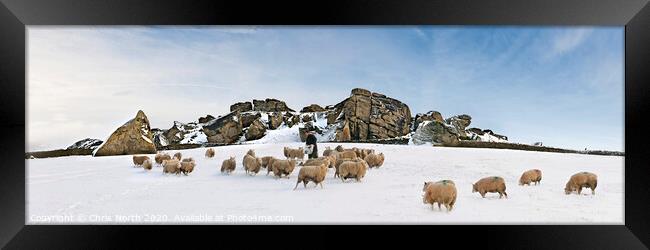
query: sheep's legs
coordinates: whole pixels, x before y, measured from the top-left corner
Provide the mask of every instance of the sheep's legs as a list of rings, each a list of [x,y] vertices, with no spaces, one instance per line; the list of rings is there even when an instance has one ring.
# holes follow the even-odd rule
[[[301,181],[297,181],[297,182],[293,190],[296,190],[297,187],[300,182]]]

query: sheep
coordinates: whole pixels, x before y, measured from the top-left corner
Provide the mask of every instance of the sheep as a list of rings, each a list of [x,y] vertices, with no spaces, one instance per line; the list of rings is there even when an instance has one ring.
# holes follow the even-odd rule
[[[187,157],[189,158],[185,158],[181,161],[184,162],[192,162],[195,160],[191,157]]]
[[[353,158],[336,158],[334,166],[335,170],[334,174],[334,178],[337,178],[339,175],[339,170],[342,163],[349,161],[355,161],[360,159],[356,157]]]
[[[157,153],[155,157],[155,162],[160,165],[162,165],[162,162],[165,160],[170,160],[171,158],[172,157],[168,154],[164,153]]]
[[[363,159],[367,162],[369,167],[371,168],[373,167],[377,167],[377,168],[383,165],[384,160],[384,156],[383,153],[378,154],[370,153],[364,158]]]
[[[133,158],[134,167],[142,166],[145,160],[149,160],[150,158],[147,156],[138,156],[134,155]]]
[[[565,189],[565,194],[569,194],[576,190],[579,195],[583,187],[591,188],[592,192],[592,195],[595,195],[595,190],[597,186],[597,175],[589,172],[582,172],[572,175],[566,184]]]
[[[356,160],[343,162],[339,167],[338,172],[340,179],[344,181],[349,178],[355,178],[357,182],[361,181],[361,180],[365,175],[367,167],[367,163],[363,160],[359,159],[354,159]]]
[[[334,149],[338,152],[343,152],[344,150],[345,149],[341,146],[343,145],[339,145]]]
[[[304,148],[302,147],[297,148],[299,149],[294,149],[285,147],[284,149],[285,155],[287,158],[288,159],[299,159],[302,161],[304,158],[305,153],[304,152]]]
[[[268,167],[270,162],[274,159],[276,159],[272,156],[266,156],[261,158],[262,160],[262,168],[266,168]]]
[[[228,159],[227,159],[222,162],[221,171],[222,173],[226,172],[225,173],[229,174],[235,170],[236,166],[236,162],[235,157],[232,156]]]
[[[439,210],[441,210],[441,205],[444,205],[447,209],[448,212],[452,210],[456,200],[457,194],[456,186],[454,182],[450,180],[442,180],[437,182],[424,182],[423,192],[425,192],[423,199],[423,204],[431,204],[432,211],[434,208],[434,203],[438,203]]]
[[[181,162],[176,159],[171,159],[169,160],[163,160],[162,164],[163,166],[163,174],[167,173],[180,174]]]
[[[215,153],[215,152],[213,148],[208,148],[206,151],[205,156],[206,158],[210,158],[214,157]]]
[[[252,157],[256,157],[255,153],[253,149],[249,149],[246,154],[252,156]]]
[[[152,164],[150,159],[145,159],[145,160],[142,165],[145,170],[151,170],[152,168]]]
[[[334,168],[334,167],[336,163],[336,156],[332,155],[330,155],[324,158],[328,158],[330,165],[329,163],[328,168]]]
[[[521,176],[519,180],[519,185],[521,186],[526,184],[530,186],[531,183],[535,183],[535,185],[539,184],[542,178],[542,174],[541,170],[537,169],[530,169],[532,170],[525,171]]]
[[[283,174],[287,177],[291,174],[295,167],[296,163],[295,159],[291,159],[289,160],[274,160],[272,163],[271,167],[273,172],[275,176],[281,178]]]
[[[326,148],[323,152],[323,156],[325,157],[329,156],[335,152],[337,151],[331,149],[330,147],[326,147]]]
[[[336,154],[337,158],[354,158],[358,157],[356,153],[353,151],[349,151],[345,150],[347,151],[343,151]]]
[[[328,162],[321,162],[320,164],[314,165],[308,165],[301,168],[299,172],[296,184],[293,190],[295,190],[300,182],[303,182],[305,189],[307,184],[309,181],[315,182],[316,186],[320,185],[323,189],[322,183],[325,178],[327,171]]]
[[[262,162],[261,158],[259,158],[246,154],[243,159],[243,164],[246,174],[252,173],[257,174],[261,168]]]
[[[184,159],[182,160],[184,161],[180,162],[181,166],[179,171],[185,175],[186,175],[189,173],[191,173],[196,165],[195,161],[191,158],[190,159],[189,157],[190,161],[185,161],[188,159]]]
[[[486,177],[481,179],[472,185],[473,185],[472,193],[479,192],[482,197],[485,198],[485,194],[489,192],[492,193],[499,193],[499,198],[502,198],[503,194],[507,199],[506,186],[505,182],[502,177],[494,176]]]
[[[318,157],[320,158],[315,158],[306,160],[306,161],[299,164],[301,166],[317,165],[324,164],[329,167],[331,163],[329,157]]]
[[[173,157],[174,158],[180,161],[182,158],[182,154],[179,152],[178,152],[174,154]]]

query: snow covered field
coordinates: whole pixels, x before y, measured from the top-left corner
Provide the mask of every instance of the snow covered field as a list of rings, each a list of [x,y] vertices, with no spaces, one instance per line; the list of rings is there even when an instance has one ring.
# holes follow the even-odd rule
[[[323,189],[310,183],[305,190],[301,185],[293,192],[299,168],[295,170],[289,179],[277,179],[266,175],[264,168],[257,176],[245,176],[241,163],[242,157],[249,148],[255,149],[258,156],[272,155],[281,158],[283,146],[299,147],[302,143],[288,143],[237,145],[215,148],[216,156],[211,159],[204,158],[205,148],[182,150],[183,157],[195,157],[198,167],[188,176],[164,176],[160,166],[146,173],[142,168],[133,168],[131,156],[90,157],[80,156],[26,160],[27,172],[27,224],[150,224],[295,223],[299,224],[374,223],[388,224],[401,223],[446,224],[624,224],[624,157],[520,151],[495,149],[451,148],[405,145],[343,144],[346,148],[355,146],[374,149],[385,154],[385,164],[381,168],[369,170],[364,180],[358,183],[350,179],[345,183],[333,178],[333,169],[329,170]],[[458,190],[457,202],[453,211],[439,210],[422,203],[422,186],[424,181],[435,181],[449,178],[456,183]],[[581,195],[564,195],[564,186],[570,175],[581,171],[589,171],[598,175],[598,186],[594,197],[588,189]],[[506,179],[508,199],[498,199],[498,193],[489,193],[484,200],[478,193],[471,193],[471,184],[481,178],[498,174]],[[542,169],[543,178],[539,186],[518,186],[517,182],[522,172],[532,168]],[[237,156],[237,169],[231,176],[223,175],[218,171],[222,161],[229,156]],[[334,147],[339,144],[319,143],[319,154],[327,146]]]

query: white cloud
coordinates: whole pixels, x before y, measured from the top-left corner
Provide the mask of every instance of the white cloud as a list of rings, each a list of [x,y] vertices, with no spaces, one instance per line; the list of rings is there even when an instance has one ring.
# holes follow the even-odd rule
[[[555,35],[551,41],[551,51],[548,53],[549,57],[559,56],[563,55],[572,51],[582,44],[594,30],[590,28],[578,28],[576,29],[565,29],[559,32]]]

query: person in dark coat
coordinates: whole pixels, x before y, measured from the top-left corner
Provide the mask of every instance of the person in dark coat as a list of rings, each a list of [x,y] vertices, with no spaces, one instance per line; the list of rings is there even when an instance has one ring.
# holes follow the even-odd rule
[[[313,131],[309,131],[306,138],[306,145],[308,149],[311,145],[311,152],[312,153],[308,154],[308,159],[318,158],[317,139]]]

